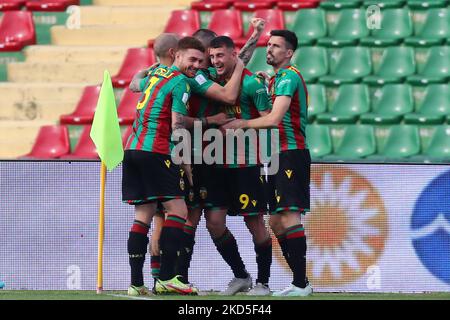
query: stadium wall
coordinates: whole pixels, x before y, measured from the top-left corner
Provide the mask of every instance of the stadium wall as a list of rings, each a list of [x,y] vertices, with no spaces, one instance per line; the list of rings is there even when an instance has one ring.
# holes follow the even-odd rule
[[[373,164],[314,164],[312,171],[312,212],[304,218],[308,242],[308,274],[316,292],[409,292],[450,291],[450,169],[448,165]],[[6,284],[5,289],[38,290],[92,290],[96,289],[97,243],[100,167],[99,162],[74,162],[0,161],[1,202],[0,219],[0,277]],[[129,271],[126,242],[133,217],[133,207],[121,203],[121,167],[108,174],[106,189],[104,260],[104,289],[109,290],[125,290],[129,284]],[[197,233],[190,278],[202,290],[223,290],[233,275],[216,251],[202,220]],[[256,279],[256,266],[251,237],[240,217],[228,217],[229,228],[237,239],[242,257],[250,273]],[[275,239],[270,285],[273,290],[282,288],[292,280]],[[145,282],[151,286],[149,254],[145,264]]]

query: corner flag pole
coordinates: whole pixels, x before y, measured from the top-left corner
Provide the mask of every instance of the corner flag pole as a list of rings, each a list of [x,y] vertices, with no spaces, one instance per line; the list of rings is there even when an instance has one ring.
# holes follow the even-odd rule
[[[97,294],[103,293],[103,252],[104,230],[104,216],[105,194],[106,171],[106,167],[102,160],[101,165],[101,174],[100,183],[101,187],[100,194],[99,220],[98,237],[98,253],[97,274]]]

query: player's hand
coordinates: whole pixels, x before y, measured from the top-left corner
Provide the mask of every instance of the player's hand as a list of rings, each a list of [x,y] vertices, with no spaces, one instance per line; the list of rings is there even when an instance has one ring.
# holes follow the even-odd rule
[[[223,131],[221,132],[226,132],[227,129],[235,129],[233,130],[244,128],[245,126],[245,120],[241,119],[236,119],[223,125],[219,128]]]
[[[264,80],[268,82],[270,79],[270,77],[266,72],[262,71],[257,71],[255,74],[259,77],[263,78]]]
[[[265,20],[261,18],[252,18],[251,23],[251,24],[256,31],[258,32],[262,32],[264,30],[265,24]]]
[[[229,122],[234,120],[236,118],[229,118],[226,113],[221,112],[216,115],[208,117],[208,123],[213,124],[220,126],[221,126]]]

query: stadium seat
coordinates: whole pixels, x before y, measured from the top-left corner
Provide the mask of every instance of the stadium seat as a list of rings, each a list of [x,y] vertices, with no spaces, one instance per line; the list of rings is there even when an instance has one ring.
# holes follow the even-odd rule
[[[264,47],[257,47],[254,52],[251,59],[246,67],[251,71],[254,73],[258,71],[263,71],[269,74],[269,75],[273,75],[273,67],[267,64],[266,61],[266,48]]]
[[[289,1],[279,1],[277,2],[277,6],[280,10],[287,11],[296,11],[302,9],[312,8],[316,8],[319,4],[321,0],[302,0],[298,1],[293,0]]]
[[[444,7],[448,5],[448,0],[408,0],[408,6],[414,9],[424,9],[429,10],[427,9],[435,8]]]
[[[90,137],[91,125],[85,125],[77,144],[74,149],[71,153],[61,157],[63,159],[95,159],[99,158],[96,149],[95,145]]]
[[[134,75],[139,71],[147,68],[156,62],[155,54],[152,48],[131,48],[127,50],[127,53],[118,73],[118,74],[112,77],[112,82],[113,86],[121,88],[127,86],[131,81]]]
[[[373,63],[374,70],[373,74],[364,78],[363,81],[372,85],[403,82],[407,76],[413,75],[415,73],[416,67],[413,48],[404,46],[385,47],[381,56],[380,63],[378,64]]]
[[[39,131],[33,146],[31,152],[20,158],[45,159],[53,159],[58,158],[69,153],[70,151],[70,147],[68,130],[66,126],[52,125],[42,126]]]
[[[71,5],[80,5],[79,0],[30,0],[26,2],[26,6],[27,10],[32,11],[38,11],[53,12],[64,11]]]
[[[335,149],[334,154],[329,156],[325,157],[326,160],[355,160],[369,156],[375,154],[376,150],[376,143],[374,131],[373,127],[369,125],[349,125],[345,128],[345,132],[340,144]]]
[[[322,1],[320,4],[320,8],[321,7],[328,10],[337,10],[351,8],[357,8],[361,6],[362,4],[362,0],[330,0],[326,1]]]
[[[324,10],[320,8],[316,8],[318,9],[300,10],[295,14],[292,30],[296,33],[298,40],[300,46],[313,44],[318,39],[326,36],[327,32],[327,27]]]
[[[191,8],[195,10],[202,11],[212,11],[221,9],[225,9],[229,8],[232,4],[234,0],[205,0],[201,1],[198,1],[191,3]]]
[[[32,13],[27,11],[7,11],[3,13],[0,24],[0,52],[11,51],[21,51],[25,46],[37,43],[36,42],[36,34],[33,20]]]
[[[178,34],[183,37],[187,36],[191,36],[194,32],[200,28],[200,19],[198,11],[194,10],[173,10],[171,15],[165,27],[164,32],[170,33],[174,33]]]
[[[306,137],[308,146],[311,153],[311,158],[319,158],[327,155],[332,152],[332,145],[331,138],[328,127],[325,125],[307,125],[306,128]]]
[[[416,61],[418,72],[418,74],[407,77],[408,82],[420,85],[420,84],[437,83],[447,82],[450,75],[450,46],[439,46],[435,47],[431,47],[426,55],[425,62],[424,64],[419,63],[422,58],[418,58],[417,52],[416,54]]]
[[[242,1],[236,0],[233,5],[235,9],[245,11],[252,11],[264,9],[268,9],[273,8],[276,2],[275,0],[250,0]]]
[[[381,17],[381,24],[380,29],[375,29],[371,30],[371,36],[362,39],[360,44],[371,46],[390,46],[398,44],[405,38],[411,36],[413,32],[413,27],[410,10],[403,8],[396,9],[389,9],[383,10]]]
[[[372,5],[376,5],[382,9],[397,8],[403,7],[404,6],[406,1],[404,0],[368,0],[364,1],[364,8],[366,8]]]
[[[213,11],[210,22],[208,28],[213,31],[218,35],[224,35],[228,36],[234,40],[242,38],[243,34],[243,24],[241,14],[238,10],[227,9],[225,10],[219,10]],[[225,20],[228,23],[224,23]]]
[[[86,86],[74,112],[68,115],[62,115],[60,118],[60,124],[90,124],[92,123],[101,87],[99,86]]]
[[[427,148],[424,149],[423,155],[432,160],[437,160],[449,162],[450,160],[450,125],[442,125],[440,126],[436,126],[436,129]]]
[[[135,118],[136,110],[137,103],[142,93],[136,93],[132,92],[129,88],[125,88],[121,99],[117,109],[118,114],[119,124],[122,125],[132,124]]]
[[[340,47],[343,46],[354,45],[362,38],[368,36],[369,30],[366,25],[365,10],[359,8],[355,9],[347,9],[340,11],[336,25],[328,25],[328,36],[318,40],[318,44],[331,47],[332,46],[336,46]]]
[[[405,43],[410,45],[417,46],[427,46],[438,45],[445,41],[450,35],[450,17],[449,15],[450,9],[446,8],[435,8],[427,11],[426,18],[424,23],[421,29],[416,31],[415,35],[405,40]]]
[[[433,84],[428,86],[425,91],[425,95],[421,103],[416,106],[416,112],[407,114],[404,116],[405,123],[412,124],[425,124],[429,125],[440,124],[444,122],[447,115],[450,115],[450,86],[447,84]]]
[[[380,160],[385,159],[393,161],[406,158],[412,156],[414,156],[420,153],[420,142],[419,131],[417,126],[409,125],[395,125],[390,128],[385,144],[382,147],[378,149],[378,154],[370,157],[371,159],[376,160]]]
[[[370,104],[369,91],[367,86],[362,84],[344,84],[338,88],[338,91],[336,99],[329,107],[330,112],[318,114],[316,118],[317,123],[324,124],[351,124],[356,122],[358,117],[362,114],[370,111]]]
[[[26,0],[0,0],[0,11],[5,11],[20,10],[22,6],[24,6],[26,2]]]
[[[329,66],[330,74],[319,78],[320,83],[339,85],[339,84],[357,82],[371,73],[372,68],[369,49],[366,47],[344,47],[332,53],[329,57]]]
[[[388,84],[377,90],[374,95],[374,99],[372,99],[372,107],[373,113],[368,113],[361,115],[360,120],[362,124],[398,124],[404,115],[413,111],[414,107],[412,89],[410,85],[406,84]]]
[[[305,81],[309,83],[316,81],[320,77],[326,75],[328,72],[328,67],[327,52],[325,48],[316,46],[310,47],[302,47],[297,49],[292,60],[299,68]]]
[[[253,17],[257,17],[262,18],[266,21],[265,28],[262,34],[257,43],[257,46],[265,46],[270,37],[270,31],[276,29],[284,29],[285,25],[284,24],[284,19],[283,12],[278,9],[266,9],[262,10],[255,10]],[[250,26],[249,30],[244,37],[235,41],[237,46],[242,47],[246,42],[253,32],[253,26]]]
[[[327,111],[326,88],[321,84],[307,84],[308,96],[308,119],[310,123],[314,121],[315,117],[319,114],[326,112]]]

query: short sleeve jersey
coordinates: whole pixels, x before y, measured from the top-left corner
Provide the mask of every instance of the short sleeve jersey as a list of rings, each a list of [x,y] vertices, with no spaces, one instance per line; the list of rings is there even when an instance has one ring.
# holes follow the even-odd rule
[[[272,98],[272,103],[274,103],[277,96],[287,96],[291,97],[291,103],[287,112],[278,126],[280,139],[280,151],[283,151],[307,148],[305,131],[307,122],[307,107],[308,95],[306,85],[299,71],[296,66],[289,65],[279,70],[276,75],[271,78],[269,85],[269,92]]]
[[[172,111],[177,112],[184,115],[188,115],[188,102],[190,95],[190,87],[187,81],[187,77],[181,73],[179,69],[175,66],[169,67],[161,65],[152,70],[149,74],[142,82],[145,82],[144,89],[136,107],[137,111],[135,120],[134,120],[132,133],[128,139],[125,149],[137,150],[141,150],[163,154],[170,154],[174,146],[171,140],[172,129],[171,128],[171,119]]]

